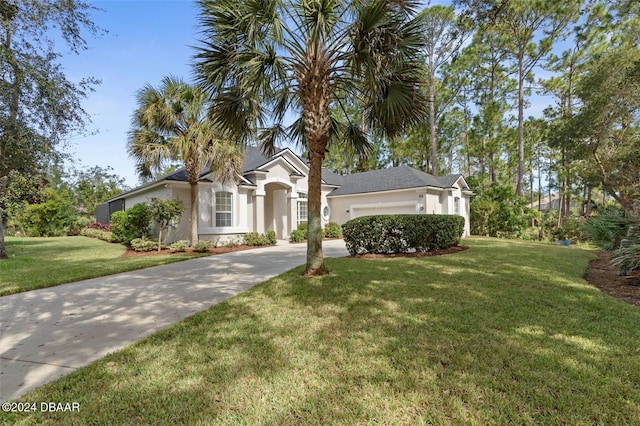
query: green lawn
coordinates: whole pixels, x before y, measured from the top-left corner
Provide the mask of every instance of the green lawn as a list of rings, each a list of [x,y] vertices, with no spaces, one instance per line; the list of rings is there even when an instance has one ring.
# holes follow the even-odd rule
[[[76,237],[40,238],[25,238],[7,237],[6,241],[9,259],[0,261],[0,296],[41,288],[49,287],[65,283],[179,261],[202,256],[202,254],[176,254],[146,257],[120,257],[126,250],[124,246],[82,236]]]
[[[589,425],[596,424],[619,425],[640,424],[640,309],[615,300],[587,284],[582,277],[593,254],[589,251],[540,243],[473,238],[462,241],[472,249],[452,255],[409,259],[327,259],[332,275],[309,280],[300,277],[299,267],[214,307],[24,396],[21,401],[79,402],[80,413],[13,414],[5,419],[12,424],[244,424],[249,425],[352,424]]]

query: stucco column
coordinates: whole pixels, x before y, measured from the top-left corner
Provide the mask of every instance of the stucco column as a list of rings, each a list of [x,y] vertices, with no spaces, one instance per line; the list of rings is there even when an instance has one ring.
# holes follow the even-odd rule
[[[289,237],[293,231],[293,230],[297,229],[297,201],[298,197],[297,192],[291,190],[287,195],[288,219],[289,217],[288,224],[287,237]]]
[[[265,210],[264,212],[265,197],[266,193],[258,189],[255,194],[254,213],[255,227],[254,231],[258,233],[265,233]]]

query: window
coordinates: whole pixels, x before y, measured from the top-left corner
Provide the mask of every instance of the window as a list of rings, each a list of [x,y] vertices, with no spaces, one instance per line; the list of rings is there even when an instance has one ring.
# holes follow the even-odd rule
[[[455,197],[454,200],[454,214],[459,215],[460,215],[460,199],[459,197]]]
[[[228,227],[232,226],[233,207],[232,198],[232,193],[228,192],[215,192],[215,227]]]
[[[326,221],[328,221],[330,218],[330,207],[327,205],[326,204],[323,208],[322,213],[322,218]]]
[[[297,209],[297,221],[298,227],[302,223],[308,221],[308,209],[307,194],[299,192],[298,194]]]

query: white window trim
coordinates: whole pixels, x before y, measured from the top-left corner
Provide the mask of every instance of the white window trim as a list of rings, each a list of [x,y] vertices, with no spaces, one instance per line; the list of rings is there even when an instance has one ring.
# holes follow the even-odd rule
[[[215,191],[214,197],[213,214],[213,223],[215,229],[222,229],[233,228],[234,224],[234,193],[230,191],[226,191]],[[230,210],[220,211],[218,209],[218,196],[223,194],[228,196],[230,206]],[[230,214],[230,225],[218,225],[218,213],[223,214]]]
[[[302,222],[308,222],[308,201],[306,193],[298,193],[298,196],[296,208],[296,223],[298,227]],[[305,208],[305,210],[304,208],[306,218],[303,220],[301,220],[300,209],[301,204],[304,204]]]

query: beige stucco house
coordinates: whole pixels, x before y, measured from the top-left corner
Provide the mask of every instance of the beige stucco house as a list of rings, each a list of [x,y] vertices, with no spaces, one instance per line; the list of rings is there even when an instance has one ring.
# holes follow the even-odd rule
[[[198,185],[198,219],[199,239],[221,243],[238,238],[246,232],[263,233],[273,229],[279,239],[287,239],[299,223],[307,221],[307,194],[309,169],[305,161],[288,148],[279,151],[271,157],[264,156],[257,147],[247,147],[242,174],[236,183],[223,185],[210,173],[203,173]],[[342,224],[350,219],[366,215],[383,214],[458,214],[465,218],[465,235],[469,235],[469,200],[472,193],[461,175],[436,177],[406,166],[391,168],[347,175],[338,175],[327,170],[323,171],[322,196],[322,221]],[[189,203],[189,187],[184,170],[179,170],[162,178],[115,197],[98,208],[97,220],[107,224],[111,213],[154,198],[180,198],[188,209]],[[179,226],[168,235],[168,242],[189,238],[189,211],[185,211]]]

